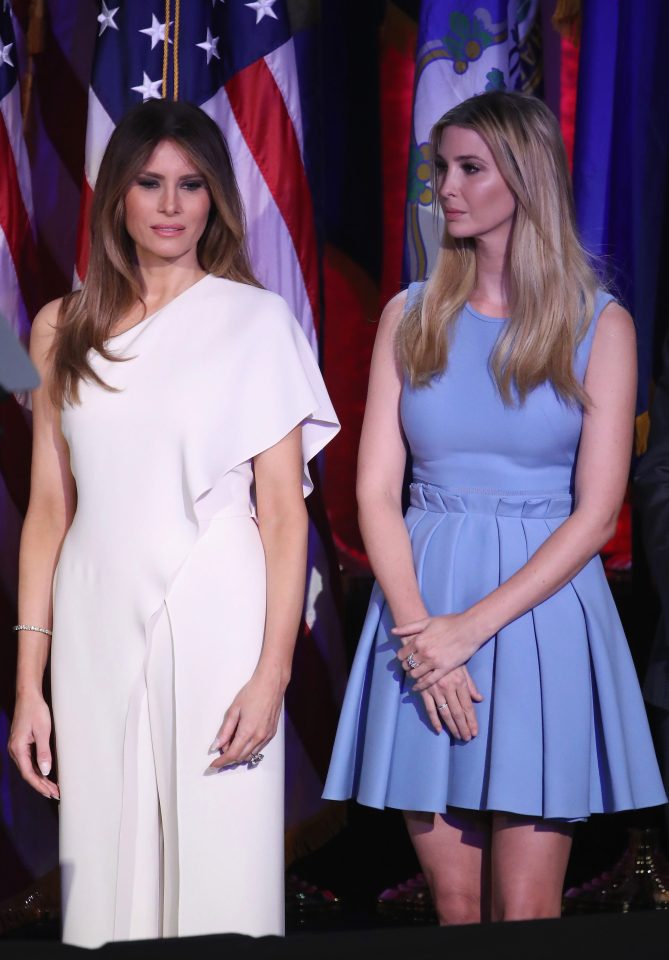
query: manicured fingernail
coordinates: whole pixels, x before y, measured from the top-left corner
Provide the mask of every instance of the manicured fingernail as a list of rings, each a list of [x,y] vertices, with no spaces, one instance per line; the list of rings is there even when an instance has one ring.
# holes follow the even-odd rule
[[[220,748],[219,742],[217,737],[212,743],[209,749],[209,753],[217,752]]]
[[[46,760],[38,763],[39,769],[43,776],[47,776],[49,773],[51,768],[51,764]]]

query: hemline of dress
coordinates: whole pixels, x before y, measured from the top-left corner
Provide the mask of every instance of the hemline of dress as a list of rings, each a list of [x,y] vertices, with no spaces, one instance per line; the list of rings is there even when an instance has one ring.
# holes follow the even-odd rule
[[[382,804],[364,800],[350,794],[350,797],[324,797],[324,799],[345,802],[351,800],[363,806],[373,809],[381,810],[388,809],[404,812],[441,814],[445,815],[451,810],[463,810],[478,813],[503,813],[536,820],[559,823],[572,823],[585,822],[592,816],[603,816],[636,810],[647,809],[658,806],[662,806],[668,801],[660,800],[639,804],[635,806],[626,805],[609,809],[591,810],[585,814],[573,817],[559,816],[548,817],[540,813],[532,813],[499,807],[490,807],[453,803],[444,808],[436,809],[432,806],[428,807],[410,806],[386,802]]]

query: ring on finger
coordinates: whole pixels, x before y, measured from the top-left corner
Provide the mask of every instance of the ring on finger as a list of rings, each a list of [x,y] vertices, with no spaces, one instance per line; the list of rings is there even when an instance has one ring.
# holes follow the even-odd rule
[[[406,662],[410,669],[414,669],[420,666],[420,662],[415,659],[414,651],[412,651],[407,658]]]
[[[449,703],[445,702],[437,706],[437,709],[441,711],[441,710],[448,709],[448,704]]]

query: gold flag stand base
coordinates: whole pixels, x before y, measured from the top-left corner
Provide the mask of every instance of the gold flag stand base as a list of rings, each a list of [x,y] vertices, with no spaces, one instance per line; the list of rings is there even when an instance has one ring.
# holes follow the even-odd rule
[[[397,920],[406,923],[426,924],[435,923],[437,919],[428,885],[422,872],[395,887],[384,890],[377,898],[377,913],[387,919]]]
[[[59,869],[54,869],[19,894],[0,903],[0,936],[5,935],[32,925],[58,923],[60,919],[60,886]]]
[[[629,843],[621,858],[614,867],[580,886],[567,890],[563,899],[563,914],[568,915],[601,912],[618,912],[625,913],[638,910],[669,910],[669,863],[660,850],[659,833],[657,829],[629,829]]]

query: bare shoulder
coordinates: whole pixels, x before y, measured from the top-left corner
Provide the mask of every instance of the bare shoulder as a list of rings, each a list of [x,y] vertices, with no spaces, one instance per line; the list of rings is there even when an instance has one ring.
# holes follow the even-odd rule
[[[616,301],[611,301],[604,308],[599,319],[595,336],[595,343],[603,341],[611,341],[620,346],[633,346],[636,342],[636,333],[633,319],[628,311]]]
[[[621,395],[625,394],[625,383],[632,392],[636,379],[636,333],[633,321],[628,311],[617,302],[611,301],[602,311],[596,328],[586,374],[585,385],[589,394],[594,397],[600,394],[609,397],[611,390]]]
[[[393,340],[398,326],[406,307],[407,295],[407,291],[405,290],[395,295],[386,305],[381,314],[377,335],[377,339],[384,339]]]
[[[54,336],[58,321],[58,317],[64,298],[59,298],[44,305],[39,311],[35,317],[32,324],[32,336],[41,339]]]
[[[380,325],[388,326],[389,325],[396,326],[404,312],[406,307],[407,297],[407,291],[403,290],[390,299],[383,309],[380,320]]]
[[[37,365],[42,368],[46,362],[47,356],[54,339],[60,310],[64,298],[59,298],[48,303],[42,307],[33,320],[30,341],[30,355]]]

